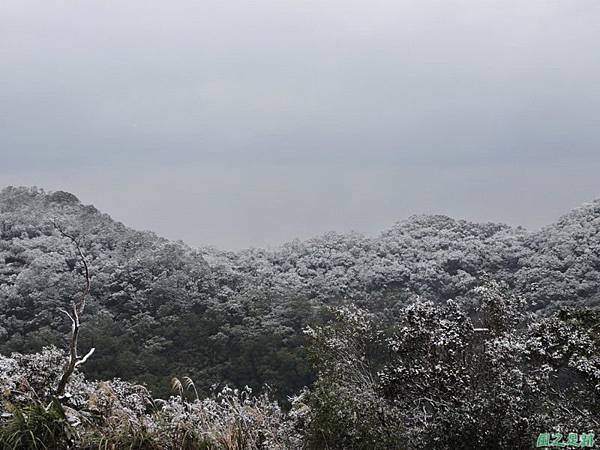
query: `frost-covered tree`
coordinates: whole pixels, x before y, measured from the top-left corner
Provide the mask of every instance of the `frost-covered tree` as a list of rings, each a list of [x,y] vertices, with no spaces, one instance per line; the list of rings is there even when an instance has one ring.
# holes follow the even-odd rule
[[[600,342],[597,331],[600,326],[600,316],[596,311],[568,310],[543,318],[527,312],[523,300],[500,285],[492,283],[471,292],[469,302],[450,301],[440,304],[418,301],[402,308],[395,317],[379,317],[355,310],[340,310],[332,323],[309,331],[312,337],[312,352],[319,375],[308,397],[311,410],[306,427],[311,448],[329,448],[384,449],[388,448],[475,449],[526,449],[532,447],[532,440],[543,431],[593,431],[600,422]]]

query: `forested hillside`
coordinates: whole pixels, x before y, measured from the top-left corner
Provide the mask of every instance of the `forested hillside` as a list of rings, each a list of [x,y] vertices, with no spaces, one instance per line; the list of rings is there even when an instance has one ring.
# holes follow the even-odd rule
[[[500,224],[477,224],[441,216],[416,216],[397,223],[374,238],[356,234],[327,233],[306,241],[294,241],[273,250],[253,249],[226,253],[213,248],[193,249],[181,242],[171,242],[152,233],[131,230],[68,193],[9,187],[0,192],[0,353],[33,352],[51,344],[65,349],[69,324],[59,310],[69,304],[81,285],[80,268],[72,244],[54,230],[53,221],[78,238],[90,263],[92,289],[82,326],[81,347],[98,349],[83,369],[89,378],[119,377],[147,384],[156,394],[166,394],[173,374],[189,375],[202,393],[215,384],[249,385],[257,390],[267,383],[281,399],[315,380],[304,347],[307,337],[301,330],[324,323],[330,314],[327,306],[353,305],[383,317],[418,299],[438,303],[467,300],[486,279],[502,282],[525,300],[530,310],[548,314],[562,304],[595,306],[600,303],[600,201],[586,204],[541,230],[533,232]]]

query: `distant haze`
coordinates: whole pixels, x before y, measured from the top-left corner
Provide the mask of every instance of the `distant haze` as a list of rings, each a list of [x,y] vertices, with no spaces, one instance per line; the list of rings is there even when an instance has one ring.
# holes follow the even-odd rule
[[[0,185],[35,185],[50,190],[67,190],[134,228],[147,229],[196,246],[210,244],[229,249],[272,245],[330,230],[375,233],[414,213],[439,213],[479,221],[498,221],[534,228],[549,223],[576,205],[600,196],[600,3],[596,0],[411,1],[301,0],[212,1],[103,1],[3,0],[0,4]]]

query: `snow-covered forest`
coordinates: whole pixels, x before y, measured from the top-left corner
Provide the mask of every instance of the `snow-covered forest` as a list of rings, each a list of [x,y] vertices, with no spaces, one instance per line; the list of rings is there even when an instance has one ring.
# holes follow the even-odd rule
[[[477,224],[442,216],[414,216],[374,236],[328,233],[306,241],[294,241],[272,250],[254,249],[226,253],[210,247],[198,249],[126,227],[68,193],[9,187],[0,192],[0,392],[2,403],[0,437],[6,448],[201,448],[248,449],[531,448],[540,432],[593,432],[600,424],[600,202],[584,204],[543,229],[534,232],[494,223]],[[77,251],[80,247],[89,268],[90,294],[81,317],[80,354],[94,347],[96,352],[74,370],[63,394],[55,391],[68,357],[71,324],[64,313],[81,292],[84,268]]]

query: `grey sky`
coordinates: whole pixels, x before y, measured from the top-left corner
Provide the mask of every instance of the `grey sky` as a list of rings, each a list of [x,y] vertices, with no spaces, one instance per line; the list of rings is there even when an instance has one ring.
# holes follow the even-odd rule
[[[51,190],[66,189],[129,225],[184,240],[193,245],[213,244],[226,248],[269,245],[330,230],[376,232],[411,214],[436,212],[477,220],[495,220],[537,228],[574,206],[600,195],[600,3],[595,0],[407,1],[302,0],[256,1],[102,1],[3,0],[0,4],[0,185],[36,185]]]

